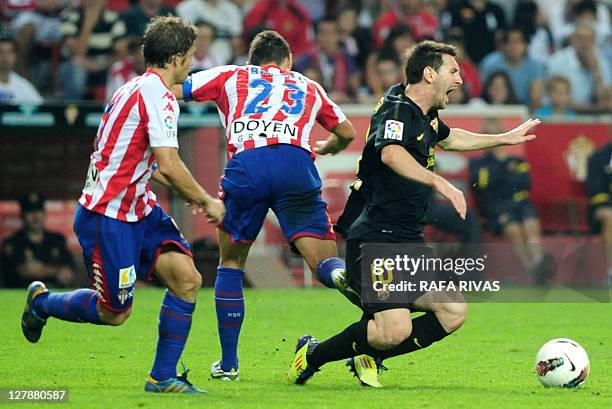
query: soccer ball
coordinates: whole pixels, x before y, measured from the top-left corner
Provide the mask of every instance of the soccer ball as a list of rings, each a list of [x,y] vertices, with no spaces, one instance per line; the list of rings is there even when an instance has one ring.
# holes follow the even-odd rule
[[[583,384],[589,373],[589,360],[586,351],[576,342],[570,339],[564,338],[560,338],[549,341],[543,345],[537,354],[535,361],[535,368],[539,381],[546,387],[552,387],[575,388]]]

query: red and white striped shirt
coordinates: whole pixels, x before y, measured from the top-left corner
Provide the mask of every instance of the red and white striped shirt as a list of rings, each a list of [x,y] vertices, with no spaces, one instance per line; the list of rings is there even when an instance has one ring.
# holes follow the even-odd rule
[[[226,65],[192,74],[183,85],[184,100],[206,101],[211,100],[216,102],[221,120],[226,130],[227,152],[228,159],[244,150],[276,144],[290,144],[299,146],[311,152],[310,135],[315,120],[329,131],[345,120],[346,116],[335,103],[331,101],[320,85],[299,73],[285,71],[274,65],[258,66],[249,65],[245,66]]]
[[[91,156],[86,182],[79,201],[83,206],[91,211],[122,221],[133,222],[141,220],[151,212],[156,202],[156,196],[150,189],[149,180],[154,169],[155,159],[151,147],[169,147],[178,148],[177,125],[179,114],[179,104],[160,76],[150,69],[143,74],[129,81],[114,93],[103,114],[94,144],[94,151]]]

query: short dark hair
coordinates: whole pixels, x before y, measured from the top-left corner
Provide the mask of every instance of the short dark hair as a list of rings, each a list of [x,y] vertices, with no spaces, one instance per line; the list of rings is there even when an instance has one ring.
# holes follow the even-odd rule
[[[571,90],[571,83],[567,77],[559,75],[553,75],[553,76],[549,78],[546,84],[547,91],[550,92],[552,88],[555,84],[562,84],[566,86],[568,90]]]
[[[287,42],[280,34],[275,31],[269,30],[264,30],[256,35],[251,43],[249,51],[248,60],[249,64],[262,66],[266,63],[274,63],[279,64],[284,60],[289,57],[291,53],[290,48]]]
[[[485,102],[490,103],[492,102],[492,97],[489,92],[489,89],[494,80],[499,77],[503,79],[506,84],[508,88],[508,95],[506,101],[504,101],[504,104],[518,104],[519,102],[515,92],[510,78],[508,74],[504,71],[496,71],[490,75],[483,85],[483,91],[481,97]]]
[[[158,16],[153,19],[147,28],[143,38],[143,52],[146,66],[153,66],[163,68],[170,62],[174,56],[186,54],[192,46],[197,36],[198,31],[196,27],[174,16]]]
[[[527,37],[524,31],[521,27],[517,26],[511,26],[503,32],[502,39],[503,45],[507,44],[510,40],[510,35],[513,33],[518,33],[521,35],[522,41],[526,43],[527,41]]]
[[[315,30],[315,35],[319,33],[320,29],[320,26],[325,23],[333,24],[336,28],[336,31],[339,31],[337,19],[333,17],[329,16],[327,16],[315,23],[314,32]]]
[[[571,12],[572,17],[578,17],[586,13],[590,13],[596,15],[597,15],[597,3],[593,0],[583,0],[573,5]]]
[[[383,61],[390,61],[394,63],[394,64],[401,65],[401,62],[394,50],[388,49],[382,49],[379,53],[377,59],[377,63],[379,63]]]
[[[410,36],[414,41],[415,37],[414,33],[410,26],[403,23],[398,23],[392,27],[384,41],[383,48],[393,48],[393,42],[398,38],[402,37],[406,35]]]
[[[436,42],[431,40],[427,40],[418,43],[409,49],[406,54],[407,58],[405,69],[406,80],[408,84],[415,84],[421,82],[423,75],[423,70],[428,66],[432,68],[437,72],[443,64],[443,53],[453,57],[457,57],[457,51],[455,47],[448,44]]]
[[[32,211],[43,211],[45,204],[45,197],[35,192],[33,192],[19,198],[19,202],[21,211],[21,213],[24,213]]]
[[[205,20],[199,20],[194,23],[197,28],[199,29],[202,27],[206,27],[210,28],[212,32],[213,38],[216,38],[217,36],[217,28],[211,23]]]

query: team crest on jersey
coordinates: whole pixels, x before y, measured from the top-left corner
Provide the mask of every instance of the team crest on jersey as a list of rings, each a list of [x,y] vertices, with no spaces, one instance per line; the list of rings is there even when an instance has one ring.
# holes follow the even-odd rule
[[[387,120],[385,124],[385,128],[384,139],[402,140],[403,132],[403,128],[404,124],[402,122],[393,120]]]
[[[126,289],[122,289],[118,292],[117,296],[121,304],[124,305],[128,299],[132,297],[133,295],[133,291],[129,291]]]
[[[437,117],[430,122],[430,126],[433,128],[436,133],[438,132],[439,122]]]

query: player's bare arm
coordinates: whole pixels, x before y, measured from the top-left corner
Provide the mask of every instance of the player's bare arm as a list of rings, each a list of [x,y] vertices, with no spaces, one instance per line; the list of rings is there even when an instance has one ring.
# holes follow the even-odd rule
[[[221,222],[225,214],[225,208],[222,202],[209,194],[199,185],[178,155],[177,149],[168,147],[153,148],[158,165],[157,170],[164,179],[180,194],[189,202],[202,208],[208,217],[210,222],[217,224]]]
[[[394,144],[383,147],[381,154],[381,159],[384,164],[401,176],[407,179],[430,186],[441,194],[441,195],[449,200],[462,219],[465,219],[467,206],[465,198],[462,191],[456,188],[445,179],[439,175],[426,169],[417,162],[410,153],[409,153],[400,145]]]
[[[536,138],[536,135],[529,132],[536,126],[541,123],[539,119],[529,119],[517,127],[507,132],[499,134],[480,134],[457,128],[452,128],[448,137],[437,144],[444,150],[464,151],[488,148],[500,145],[514,145],[530,141]]]
[[[332,133],[326,140],[315,142],[314,152],[321,155],[330,154],[336,154],[345,149],[356,136],[356,132],[352,123],[348,119],[338,124],[332,131]]]
[[[152,179],[166,187],[171,188],[172,186],[170,182],[164,177],[158,169],[157,169],[151,174]]]

